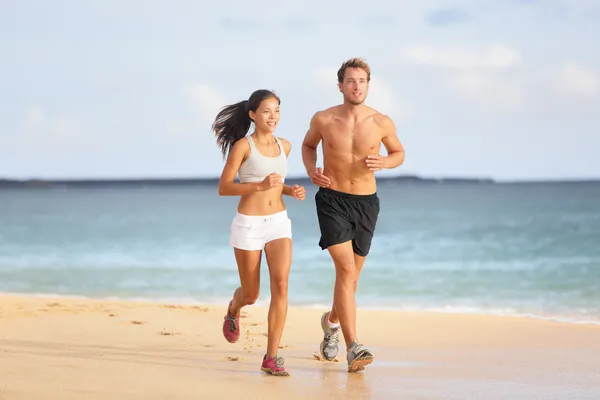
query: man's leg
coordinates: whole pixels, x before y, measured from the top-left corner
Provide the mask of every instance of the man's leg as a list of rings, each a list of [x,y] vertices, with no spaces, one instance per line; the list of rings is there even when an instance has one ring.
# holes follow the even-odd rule
[[[362,202],[358,205],[354,204],[359,210],[355,215],[355,231],[354,238],[352,242],[352,247],[354,255],[355,273],[354,292],[356,292],[361,271],[367,256],[370,250],[373,237],[379,213],[379,200],[375,194],[367,200]],[[336,323],[340,318],[334,298],[334,302],[332,306],[332,310],[329,316],[330,323]]]
[[[334,292],[334,298],[335,308],[339,318],[342,331],[346,344],[347,352],[348,372],[355,372],[362,371],[365,367],[373,361],[373,355],[369,349],[358,343],[356,332],[356,312],[355,291],[357,283],[357,272],[354,255],[352,241],[348,241],[341,244],[332,246],[328,248],[330,254],[334,262],[336,271],[336,278]]]
[[[347,349],[351,343],[356,342],[356,309],[355,296],[356,278],[357,274],[351,240],[343,243],[328,247],[328,250],[333,260],[336,272],[336,276],[334,290],[334,302],[336,313],[335,317],[340,323],[342,331],[346,344]]]
[[[366,257],[360,256],[354,253],[355,278],[354,281],[354,293],[356,293],[360,276]],[[331,311],[328,316],[328,320],[332,325],[339,324],[339,316],[335,304],[335,297],[334,299]]]

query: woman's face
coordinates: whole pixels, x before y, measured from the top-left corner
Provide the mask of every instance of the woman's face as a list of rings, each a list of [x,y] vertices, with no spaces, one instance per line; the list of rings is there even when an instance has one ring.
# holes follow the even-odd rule
[[[275,131],[280,119],[280,106],[278,101],[276,98],[270,97],[262,101],[255,112],[250,111],[250,117],[253,119],[256,129],[262,132],[268,132],[272,133]]]

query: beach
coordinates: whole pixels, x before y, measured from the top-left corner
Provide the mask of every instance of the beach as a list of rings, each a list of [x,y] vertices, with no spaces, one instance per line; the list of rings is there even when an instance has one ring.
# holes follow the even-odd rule
[[[266,308],[261,306],[246,307],[242,315],[242,336],[237,344],[228,344],[222,336],[221,328],[225,306],[101,300],[78,298],[1,295],[0,302],[0,394],[1,400],[24,399],[305,399],[353,398],[358,399],[506,399],[597,398],[600,394],[600,325],[574,324],[522,317],[421,312],[359,310],[359,339],[373,350],[376,360],[363,372],[349,374],[346,370],[345,351],[341,350],[336,363],[318,360],[318,346],[322,335],[319,323],[322,308],[290,307],[279,355],[285,358],[291,377],[273,377],[260,372],[260,364],[266,345]]]

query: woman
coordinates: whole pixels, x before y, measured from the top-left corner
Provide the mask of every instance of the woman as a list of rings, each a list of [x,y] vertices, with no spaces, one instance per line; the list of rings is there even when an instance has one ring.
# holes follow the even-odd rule
[[[240,331],[239,317],[242,307],[255,303],[259,295],[261,257],[264,249],[270,274],[271,299],[268,316],[268,343],[261,370],[276,376],[288,376],[283,359],[276,356],[285,323],[287,311],[288,276],[290,271],[292,251],[292,235],[291,224],[281,195],[290,195],[302,201],[305,197],[305,189],[297,184],[292,187],[284,184],[284,179],[287,174],[287,158],[292,146],[287,140],[273,136],[280,118],[280,100],[272,91],[258,90],[253,93],[249,99],[226,107],[221,110],[212,126],[226,161],[219,183],[218,191],[220,196],[241,196],[236,215],[232,220],[229,244],[233,247],[240,278],[241,286],[235,290],[223,322],[223,334],[230,343],[234,343],[239,339]],[[251,135],[247,136],[252,121],[256,129]],[[239,174],[239,184],[233,181]]]

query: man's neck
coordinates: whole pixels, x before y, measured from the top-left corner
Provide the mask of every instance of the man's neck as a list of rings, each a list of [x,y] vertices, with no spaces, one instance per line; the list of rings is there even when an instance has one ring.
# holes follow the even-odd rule
[[[363,102],[357,105],[358,104],[353,104],[348,102],[344,102],[341,107],[341,108],[345,114],[346,113],[350,118],[355,119],[359,119],[361,115],[363,115],[366,109],[366,107]]]

